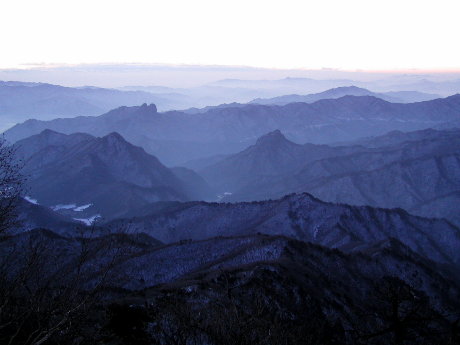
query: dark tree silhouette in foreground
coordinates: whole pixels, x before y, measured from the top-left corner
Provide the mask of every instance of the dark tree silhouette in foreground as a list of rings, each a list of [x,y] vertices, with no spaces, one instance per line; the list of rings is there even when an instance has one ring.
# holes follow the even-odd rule
[[[9,230],[15,225],[17,220],[16,213],[16,206],[23,189],[23,184],[24,178],[21,173],[22,164],[15,159],[15,151],[14,147],[7,144],[4,138],[0,138],[0,237],[6,236]]]
[[[14,149],[2,139],[0,143],[0,344],[34,345],[64,343],[78,344],[80,342],[88,343],[88,334],[97,329],[92,325],[87,325],[91,310],[99,300],[107,282],[115,278],[113,270],[118,260],[124,256],[128,247],[121,244],[115,235],[101,238],[94,237],[94,228],[85,228],[72,239],[64,238],[46,230],[40,229],[21,233],[20,225],[17,220],[17,206],[23,190],[22,185],[21,164],[15,160]]]
[[[371,295],[367,302],[369,312],[361,316],[362,323],[356,326],[358,344],[383,344],[398,345],[421,344],[431,345],[440,344],[448,344],[453,334],[449,334],[449,320],[433,307],[428,296],[423,292],[418,290],[399,278],[388,276],[377,281]]]

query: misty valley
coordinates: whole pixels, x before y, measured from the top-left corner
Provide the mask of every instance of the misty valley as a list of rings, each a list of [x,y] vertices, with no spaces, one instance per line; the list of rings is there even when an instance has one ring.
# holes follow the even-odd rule
[[[99,344],[116,345],[258,345],[339,345],[447,345],[460,344],[460,93],[460,80],[438,81],[397,76],[371,80],[292,78],[273,80],[225,79],[195,87],[125,86],[117,88],[75,87],[16,81],[0,82],[0,129],[4,130],[0,146],[0,344],[17,345]]]

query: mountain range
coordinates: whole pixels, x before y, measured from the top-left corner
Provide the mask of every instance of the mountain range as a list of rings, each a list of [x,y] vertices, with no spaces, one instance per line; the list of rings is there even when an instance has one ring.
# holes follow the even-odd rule
[[[439,95],[429,94],[413,91],[404,91],[394,92],[376,93],[360,87],[352,86],[344,86],[327,90],[316,94],[300,95],[295,94],[291,95],[287,95],[266,99],[255,99],[249,103],[271,105],[284,105],[297,102],[312,103],[324,99],[334,99],[346,96],[371,96],[382,99],[389,102],[396,103],[411,103],[432,100],[440,97]]]
[[[227,192],[223,201],[260,200],[279,197],[294,192],[309,192],[323,200],[358,205],[367,205],[390,208],[400,207],[411,213],[428,217],[444,217],[460,225],[460,138],[460,130],[446,130],[438,131],[431,129],[407,133],[395,132],[379,137],[358,141],[346,146],[332,146],[307,144],[303,145],[295,144],[284,137],[280,131],[275,131],[259,138],[256,144],[237,154],[227,156],[212,164],[197,171],[221,193]]]
[[[235,203],[209,203],[201,202],[179,203],[167,203],[160,207],[145,207],[125,219],[115,220],[109,223],[110,227],[119,228],[126,224],[133,233],[145,233],[165,243],[171,243],[185,239],[200,240],[217,236],[237,236],[261,233],[269,235],[281,235],[346,251],[353,251],[368,245],[393,238],[403,243],[416,253],[437,262],[456,263],[460,262],[460,253],[457,249],[460,244],[460,229],[446,220],[423,218],[411,215],[400,209],[384,209],[322,202],[307,193],[287,195],[281,199],[257,202]]]
[[[133,106],[146,102],[155,103],[163,110],[178,109],[189,106],[189,103],[185,103],[185,96],[175,93],[153,94],[149,92],[137,91],[125,91],[94,87],[66,87],[58,85],[41,83],[7,82],[0,81],[0,115],[2,119],[0,123],[0,131],[19,122],[32,118],[46,120],[58,117],[92,116],[101,114],[119,106]]]
[[[241,88],[257,90],[280,90],[284,91],[279,95],[319,93],[328,89],[340,87],[346,87],[351,85],[372,90],[376,90],[380,93],[414,91],[423,93],[436,94],[445,97],[459,92],[460,88],[460,80],[456,77],[450,79],[442,78],[435,79],[428,75],[409,74],[397,75],[393,75],[386,78],[381,78],[365,81],[360,78],[356,79],[347,75],[345,78],[336,78],[335,70],[330,73],[335,76],[335,79],[320,77],[321,78],[288,77],[281,79],[268,80],[264,79],[254,80],[232,79],[225,79],[210,83],[209,85],[230,88]]]
[[[281,130],[290,140],[299,143],[307,142],[321,144],[352,140],[371,135],[381,135],[394,130],[407,131],[438,127],[448,128],[458,126],[460,119],[460,94],[445,98],[408,104],[392,103],[370,96],[347,96],[336,99],[321,100],[311,104],[303,103],[293,103],[283,106],[272,106],[251,104],[240,107],[213,108],[204,113],[192,114],[176,111],[159,113],[154,105],[144,105],[136,107],[121,107],[96,117],[80,117],[47,121],[29,120],[6,131],[5,136],[11,143],[48,129],[68,134],[78,132],[85,132],[99,137],[114,132],[118,132],[131,143],[142,147],[148,152],[156,156],[167,165],[174,166],[190,160],[208,157],[213,155],[235,153],[254,143],[260,136],[277,129]]]
[[[433,82],[411,74],[391,76],[353,86],[348,79],[322,80],[291,78],[276,80],[248,80],[228,79],[186,89],[159,87],[124,87],[120,90],[89,87],[64,87],[43,83],[0,82],[0,115],[3,121],[30,119],[7,130],[0,145],[0,220],[7,220],[0,233],[0,344],[148,344],[277,345],[284,344],[361,345],[458,344],[460,333],[460,94],[442,98],[419,91],[438,89],[441,96],[454,89],[458,81]],[[24,181],[19,193],[9,185]],[[187,110],[163,111],[169,109],[187,105]],[[144,71],[135,64],[136,74]],[[424,84],[406,89],[409,84]]]

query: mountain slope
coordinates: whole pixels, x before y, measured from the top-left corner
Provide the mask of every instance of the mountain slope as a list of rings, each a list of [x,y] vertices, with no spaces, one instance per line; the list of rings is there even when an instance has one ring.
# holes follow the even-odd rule
[[[335,248],[350,250],[388,239],[392,237],[397,239],[419,254],[435,261],[444,262],[460,262],[460,229],[445,220],[429,219],[412,216],[402,210],[393,210],[325,203],[307,194],[290,195],[278,200],[246,203],[224,204],[198,202],[192,203],[174,204],[149,214],[148,209],[143,215],[127,220],[132,231],[146,233],[166,243],[187,239],[203,239],[215,236],[229,236],[254,234],[259,232],[272,235],[282,235]],[[110,224],[119,226],[125,222],[120,220]]]
[[[353,145],[332,147],[324,145],[297,145],[278,134],[282,140],[269,142],[263,141],[239,153],[226,158],[200,171],[203,176],[221,192],[227,192],[224,201],[247,201],[281,197],[292,192],[309,192],[323,200],[350,204],[392,208],[399,207],[418,215],[429,217],[444,217],[460,225],[460,201],[458,197],[460,190],[460,130],[436,131],[432,129],[407,133],[395,132],[379,137],[355,142],[366,146]],[[277,170],[270,170],[267,165],[278,167]]]
[[[397,277],[424,290],[427,295],[441,297],[436,303],[450,302],[458,306],[457,298],[460,292],[457,280],[438,264],[422,257],[400,242],[394,239],[384,241],[347,253],[314,244],[296,240],[283,236],[274,236],[258,234],[246,236],[215,237],[197,241],[182,241],[166,245],[146,235],[127,234],[115,234],[102,237],[85,239],[89,243],[109,243],[114,240],[118,248],[131,249],[116,262],[119,279],[108,282],[111,286],[131,290],[140,290],[158,286],[164,290],[164,284],[173,283],[165,288],[182,287],[191,284],[209,284],[209,277],[224,273],[251,271],[256,267],[263,268],[276,272],[280,269],[290,276],[295,272],[295,268],[302,270],[302,274],[297,273],[297,278],[304,276],[309,277],[310,283],[321,284],[334,281],[353,286],[360,286],[364,289],[369,287],[370,282],[374,279],[391,276]],[[62,265],[78,259],[83,241],[81,237],[70,238],[58,235],[50,231],[42,229],[16,235],[0,243],[0,251],[13,245],[19,247],[26,246],[32,238],[37,242],[43,241],[52,254],[63,259]],[[91,246],[95,251],[89,263],[98,264],[108,254],[101,248]],[[326,284],[332,295],[341,290],[338,286]]]
[[[300,145],[290,141],[277,129],[259,138],[256,143],[239,153],[222,158],[217,163],[209,165],[198,172],[210,183],[222,191],[238,192],[239,188],[245,188],[249,185],[254,184],[258,184],[276,177],[294,173],[310,162],[320,159],[356,151],[354,147],[333,148],[326,145],[316,145],[310,144]]]
[[[32,230],[38,228],[47,229],[52,231],[61,235],[76,236],[81,232],[84,232],[86,229],[85,225],[80,222],[75,220],[70,217],[60,214],[47,207],[31,203],[23,199],[18,202],[16,212],[18,224],[10,231],[13,233],[19,233]]]
[[[455,275],[431,261],[421,257],[396,240],[388,240],[355,253],[346,253],[280,236],[260,235],[212,238],[201,241],[184,241],[166,246],[145,236],[117,235],[94,239],[66,238],[45,230],[39,230],[12,237],[0,242],[0,254],[15,248],[26,254],[31,242],[43,249],[39,258],[45,258],[39,280],[33,275],[25,276],[25,284],[35,282],[34,288],[40,288],[51,280],[72,278],[73,271],[64,269],[80,264],[84,269],[79,275],[72,288],[86,287],[99,278],[93,274],[115,255],[108,248],[113,245],[124,253],[114,261],[115,265],[99,294],[105,303],[85,310],[91,321],[92,339],[103,331],[103,339],[107,340],[111,330],[120,342],[133,335],[123,330],[136,326],[136,339],[154,339],[160,342],[166,336],[184,340],[176,343],[187,343],[187,339],[224,339],[226,344],[234,344],[236,336],[244,344],[254,343],[251,339],[264,339],[259,344],[277,344],[287,339],[296,343],[304,342],[306,334],[318,344],[359,344],[346,334],[354,332],[361,337],[371,333],[382,344],[391,343],[392,331],[385,331],[393,320],[387,318],[396,304],[401,311],[408,337],[427,344],[447,343],[451,322],[444,316],[458,313],[460,289]],[[91,256],[81,262],[81,252],[90,249]],[[115,322],[116,328],[103,326],[113,324],[113,320],[130,320],[127,327],[124,322]],[[437,342],[425,342],[434,338]],[[20,261],[14,264],[20,268]],[[56,284],[49,284],[51,290]]]
[[[47,130],[38,135],[17,142],[18,151],[25,163],[24,172],[28,177],[27,184],[30,196],[41,204],[63,210],[77,209],[78,217],[99,215],[108,218],[155,201],[168,200],[191,200],[196,195],[187,181],[179,179],[174,172],[162,165],[158,159],[148,154],[141,148],[131,145],[115,132],[101,138],[78,134],[65,135]],[[202,190],[201,196],[207,192]]]
[[[399,130],[392,131],[380,136],[374,136],[362,138],[356,140],[334,144],[334,146],[341,146],[345,145],[358,146],[363,146],[369,148],[376,148],[388,146],[394,146],[408,142],[411,142],[423,140],[436,140],[444,138],[448,136],[454,138],[458,135],[458,128],[439,130],[429,128],[423,130],[407,132],[397,131]]]

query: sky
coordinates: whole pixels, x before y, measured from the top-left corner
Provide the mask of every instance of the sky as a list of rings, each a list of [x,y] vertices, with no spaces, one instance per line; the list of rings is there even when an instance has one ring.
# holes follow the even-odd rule
[[[255,0],[210,1],[206,0],[181,1],[177,0],[125,0],[5,0],[0,3],[0,68],[32,68],[39,64],[76,64],[127,63],[248,66],[275,69],[314,69],[329,68],[347,70],[391,71],[396,70],[460,70],[460,45],[458,44],[460,1],[442,0],[433,1],[391,0],[382,1],[368,0],[263,1]]]

